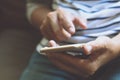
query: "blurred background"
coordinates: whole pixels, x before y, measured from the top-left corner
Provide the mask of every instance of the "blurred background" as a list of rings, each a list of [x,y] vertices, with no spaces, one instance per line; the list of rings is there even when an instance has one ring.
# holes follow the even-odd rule
[[[0,80],[19,80],[21,74],[27,65],[29,61],[30,57],[36,46],[36,45],[39,41],[41,36],[40,37],[39,31],[33,28],[28,22],[26,18],[25,11],[26,13],[25,7],[26,9],[26,4],[25,0],[0,0]]]

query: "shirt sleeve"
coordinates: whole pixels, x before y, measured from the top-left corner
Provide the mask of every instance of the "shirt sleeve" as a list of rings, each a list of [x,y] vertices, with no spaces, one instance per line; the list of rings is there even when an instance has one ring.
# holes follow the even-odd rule
[[[26,14],[29,21],[31,22],[31,16],[33,11],[37,8],[42,6],[46,6],[51,7],[52,5],[52,1],[54,0],[27,0],[26,9]]]

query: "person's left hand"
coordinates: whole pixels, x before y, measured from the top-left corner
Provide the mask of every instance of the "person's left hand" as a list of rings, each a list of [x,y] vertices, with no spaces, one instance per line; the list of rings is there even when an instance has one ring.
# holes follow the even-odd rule
[[[48,58],[50,58],[48,59],[54,63],[52,64],[54,64],[61,69],[76,75],[80,76],[87,77],[94,74],[100,67],[113,59],[116,58],[117,54],[118,55],[116,50],[115,49],[114,41],[111,41],[113,40],[107,37],[100,37],[98,38],[94,41],[93,41],[86,43],[87,44],[83,46],[83,50],[84,50],[86,55],[89,55],[88,58],[86,58],[76,57],[68,54],[62,53],[46,53]],[[54,47],[57,46],[58,46],[55,41],[51,41],[49,42],[50,46]]]

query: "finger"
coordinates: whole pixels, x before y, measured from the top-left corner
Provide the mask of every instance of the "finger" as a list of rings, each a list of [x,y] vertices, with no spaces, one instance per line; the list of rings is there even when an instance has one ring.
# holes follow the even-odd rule
[[[57,38],[54,33],[48,20],[47,18],[43,24],[42,24],[40,28],[41,30],[41,32],[44,36],[45,37],[50,40],[52,39],[56,40]]]
[[[88,28],[87,27],[87,20],[84,18],[80,16],[76,16],[78,17],[75,17],[74,22],[75,25],[84,29]]]
[[[52,30],[48,32],[52,32],[51,36],[52,36],[55,41],[62,41],[64,38],[64,34],[62,37],[61,33],[62,35],[61,31],[60,33],[61,29],[58,24],[56,16],[56,12],[52,12],[48,14],[47,17],[48,23],[50,23],[50,27],[46,30]],[[49,35],[49,34],[48,33],[48,35]]]
[[[65,30],[71,34],[74,34],[75,32],[75,27],[72,21],[73,21],[73,19],[72,15],[66,13],[66,12],[59,8],[58,10],[57,8],[57,17],[58,15],[59,24],[63,26]]]
[[[92,46],[87,44],[83,46],[84,53],[87,55],[90,55],[92,50]]]
[[[72,66],[62,62],[56,59],[52,58],[52,60],[50,57],[50,61],[59,68],[63,70],[73,74],[77,76],[88,77],[88,74],[84,73],[84,72],[73,67]]]
[[[88,61],[87,63],[87,59],[84,59],[76,57],[69,55],[68,55],[64,53],[65,54],[59,53],[51,53],[47,55],[48,57],[52,59],[53,58],[65,64],[75,68],[84,72],[87,74],[91,74],[92,71],[89,70],[90,67]],[[87,66],[86,67],[86,65],[87,65]]]
[[[55,47],[59,45],[53,40],[50,40],[49,43],[50,48],[51,47]]]
[[[55,40],[58,41],[59,41],[59,36],[58,38],[59,35],[55,33],[60,30],[60,28],[58,24],[55,11],[53,12],[48,13],[47,18],[48,22],[50,25],[50,29],[53,33],[53,35],[51,36],[55,37]],[[49,28],[48,27],[48,29],[49,29]],[[54,39],[54,38],[53,37],[53,39]]]
[[[51,24],[53,31],[58,31],[60,28],[58,24],[57,16],[55,11],[53,12],[48,13],[47,17],[50,24]]]
[[[43,24],[42,23],[40,30],[41,28],[41,32],[44,37],[48,39],[50,39],[50,35],[49,32],[47,30],[47,26],[46,26]],[[49,36],[47,35],[49,34]]]
[[[86,52],[86,54],[90,54],[96,52],[96,51],[100,51],[101,52],[100,50],[104,51],[105,50],[109,49],[109,46],[113,46],[111,44],[111,39],[107,37],[101,36],[102,37],[98,37],[95,41],[88,42],[84,47],[84,48]]]
[[[49,21],[50,21],[51,27],[54,32],[55,36],[57,37],[58,41],[62,41],[67,39],[71,37],[71,34],[64,30],[63,27],[59,26],[58,21],[58,19],[56,17],[56,12],[52,12],[54,13],[50,13],[48,17]]]
[[[69,39],[71,36],[72,35],[65,30],[66,29],[61,28],[60,29],[54,32],[59,40],[59,41],[63,41]]]
[[[83,72],[86,74],[87,74],[91,75],[95,73],[95,72],[98,68],[96,63],[97,61],[90,58],[85,59],[78,57],[73,56],[63,53],[51,53],[47,55],[49,58],[58,60],[60,62],[70,66],[77,69],[78,70],[82,71]]]

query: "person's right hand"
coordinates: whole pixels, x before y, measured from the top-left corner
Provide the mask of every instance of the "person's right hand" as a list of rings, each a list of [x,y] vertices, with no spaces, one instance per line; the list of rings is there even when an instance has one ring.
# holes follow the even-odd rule
[[[50,11],[44,20],[43,21],[42,25],[40,27],[41,33],[42,31],[43,36],[50,40],[51,39],[57,41],[62,41],[67,39],[71,37],[75,32],[75,26],[79,26],[84,29],[86,29],[86,19],[82,18],[81,16],[77,16],[73,14],[63,10],[59,8],[55,11],[51,12]]]

